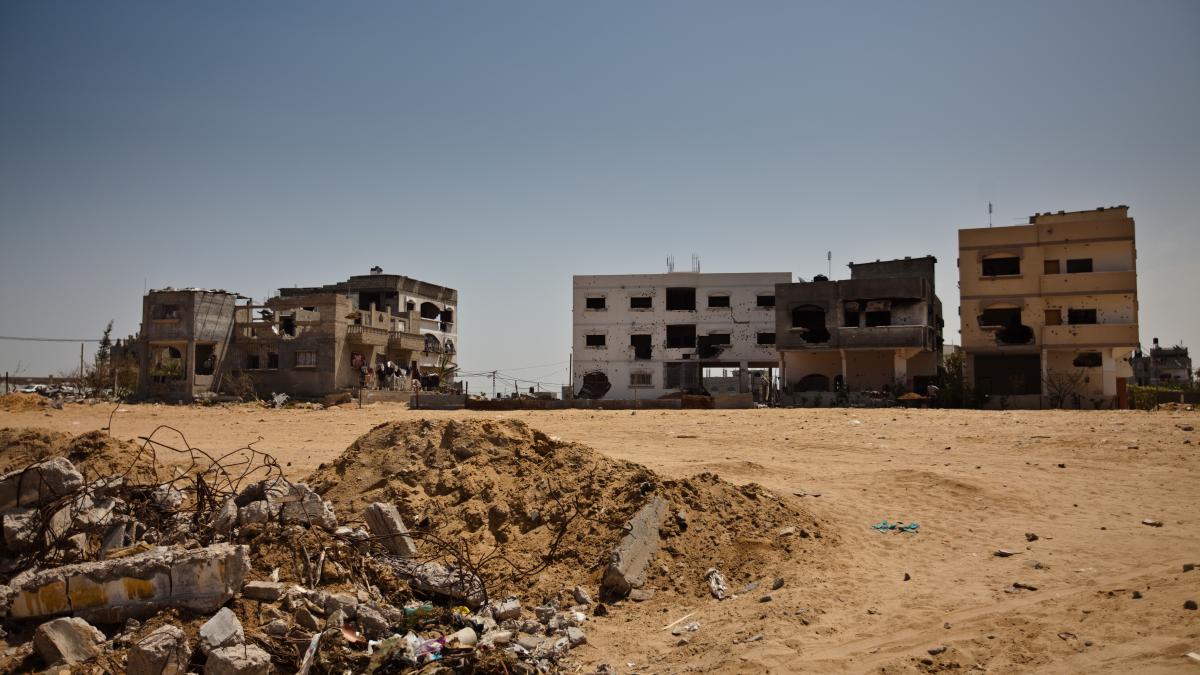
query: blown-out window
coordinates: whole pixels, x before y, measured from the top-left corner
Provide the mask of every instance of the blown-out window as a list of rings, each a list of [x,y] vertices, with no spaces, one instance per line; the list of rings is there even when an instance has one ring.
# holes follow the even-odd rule
[[[1017,275],[1021,273],[1019,257],[1010,255],[1000,255],[986,258],[982,262],[982,276],[1008,276]]]

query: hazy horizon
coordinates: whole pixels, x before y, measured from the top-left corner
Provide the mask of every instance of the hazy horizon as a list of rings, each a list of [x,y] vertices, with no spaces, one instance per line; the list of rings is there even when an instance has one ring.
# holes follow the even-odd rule
[[[833,251],[833,278],[847,277],[846,262],[935,255],[948,342],[958,343],[957,229],[986,226],[991,201],[995,226],[1023,223],[1034,213],[1127,204],[1137,223],[1141,339],[1200,346],[1195,258],[1200,232],[1200,5],[1193,2],[1071,2],[992,4],[867,2],[848,7],[779,2],[422,4],[273,2],[172,5],[157,3],[7,2],[0,13],[0,336],[96,339],[111,318],[117,338],[137,332],[144,287],[218,287],[262,299],[275,288],[333,283],[373,267],[458,289],[461,368],[467,371],[498,370],[553,384],[564,382],[570,346],[571,274],[662,273],[668,254],[685,270],[695,252],[705,272],[785,271],[804,278],[826,273],[826,251]],[[79,344],[0,341],[0,370],[41,376],[77,367]]]

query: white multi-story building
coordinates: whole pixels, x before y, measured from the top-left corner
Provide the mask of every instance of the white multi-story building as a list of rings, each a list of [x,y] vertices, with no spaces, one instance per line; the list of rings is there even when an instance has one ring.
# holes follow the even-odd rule
[[[748,368],[773,368],[779,360],[775,348],[775,284],[791,282],[791,273],[718,273],[676,272],[664,274],[624,275],[577,275],[573,277],[573,306],[572,393],[582,398],[647,399],[678,392],[704,392],[703,373],[705,368],[738,369],[748,389]]]

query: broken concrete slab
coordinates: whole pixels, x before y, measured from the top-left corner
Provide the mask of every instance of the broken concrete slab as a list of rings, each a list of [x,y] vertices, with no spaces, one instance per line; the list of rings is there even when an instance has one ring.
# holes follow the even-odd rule
[[[208,655],[204,671],[205,675],[268,675],[271,671],[271,658],[269,654],[258,646],[250,644],[226,647],[215,650]]]
[[[38,513],[38,509],[26,507],[16,507],[4,513],[2,517],[3,536],[6,548],[15,552],[19,552],[27,550],[36,544],[40,533]]]
[[[305,483],[294,483],[282,477],[276,477],[255,483],[247,487],[235,499],[235,503],[239,508],[239,516],[243,518],[243,523],[256,522],[262,517],[260,505],[253,507],[253,513],[245,510],[258,502],[264,502],[267,507],[267,517],[263,522],[280,515],[283,524],[297,524],[318,526],[331,531],[337,529],[337,520],[331,503],[324,500]]]
[[[117,510],[124,502],[108,497],[93,499],[90,495],[82,494],[69,500],[67,504],[56,511],[50,518],[47,524],[47,536],[49,541],[60,539],[74,532],[103,532],[113,523],[117,515]]]
[[[83,486],[83,477],[67,458],[55,457],[28,466],[24,469],[11,472],[0,477],[0,511],[5,511],[13,508],[38,506],[75,492]]]
[[[105,641],[105,635],[82,618],[74,617],[63,617],[41,624],[34,633],[33,648],[47,665],[68,664],[80,663],[94,657],[100,653],[99,645]]]
[[[238,522],[243,525],[258,523],[265,523],[269,521],[272,515],[270,506],[266,500],[258,500],[238,509]]]
[[[188,665],[190,658],[190,650],[185,633],[176,626],[168,624],[162,626],[137,642],[130,648],[126,667],[128,675],[183,675],[188,672]]]
[[[205,613],[217,610],[241,588],[249,566],[247,546],[226,543],[185,551],[158,548],[139,554],[117,559],[68,565],[19,575],[0,591],[8,598],[8,616],[19,619],[71,613],[103,624],[148,616],[165,607],[179,607]]]
[[[205,655],[220,648],[243,644],[245,640],[244,630],[237,617],[229,608],[223,607],[199,628],[199,648]]]
[[[601,595],[607,597],[625,597],[632,589],[641,587],[646,582],[646,571],[658,550],[660,541],[659,526],[668,509],[668,501],[656,496],[640,509],[626,526],[626,534],[612,553],[601,584]]]
[[[392,553],[406,557],[412,557],[416,555],[416,547],[396,507],[392,503],[376,502],[369,505],[363,513],[370,532]]]
[[[227,499],[217,514],[213,521],[213,525],[214,531],[220,534],[228,534],[234,527],[238,521],[239,510],[234,499]]]
[[[282,519],[285,524],[306,524],[314,526],[318,526],[333,532],[337,527],[337,519],[331,502],[325,501],[305,484],[301,483],[294,483],[290,494],[284,498],[282,509]]]
[[[260,581],[250,581],[245,584],[242,589],[242,594],[244,598],[265,602],[275,602],[282,598],[288,585],[280,582]]]
[[[410,586],[415,590],[424,593],[442,596],[461,601],[469,607],[477,609],[483,602],[485,596],[482,582],[478,577],[468,571],[460,570],[434,562],[419,563],[403,562],[396,566],[396,570],[410,582]]]
[[[492,603],[492,616],[497,621],[502,621],[519,618],[521,613],[522,607],[518,598],[511,597],[497,603]]]

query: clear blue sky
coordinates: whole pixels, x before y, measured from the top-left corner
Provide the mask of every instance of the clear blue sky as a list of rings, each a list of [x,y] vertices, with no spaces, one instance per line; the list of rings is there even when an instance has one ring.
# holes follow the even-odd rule
[[[0,3],[0,335],[95,337],[111,317],[120,336],[137,331],[143,285],[221,287],[261,298],[273,287],[333,282],[375,266],[460,289],[462,366],[479,370],[565,362],[570,348],[570,274],[659,272],[668,253],[684,265],[697,252],[705,271],[787,271],[806,277],[825,271],[825,250],[833,250],[836,276],[852,261],[933,253],[939,260],[939,291],[947,308],[947,341],[957,341],[956,229],[987,224],[986,204],[994,201],[996,225],[1023,222],[1032,212],[1129,204],[1138,224],[1142,337],[1199,346],[1200,142],[1200,2],[787,2],[304,2],[106,3],[37,1]],[[39,374],[71,368],[79,346],[0,342],[0,369]],[[521,373],[562,383],[566,364]]]

